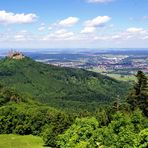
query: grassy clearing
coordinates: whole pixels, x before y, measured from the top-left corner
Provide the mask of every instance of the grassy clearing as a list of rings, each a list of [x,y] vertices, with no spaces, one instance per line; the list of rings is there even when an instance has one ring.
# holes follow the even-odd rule
[[[121,76],[123,75],[117,74],[107,74],[107,76],[114,78],[121,81],[136,81],[136,77],[133,75]]]
[[[124,76],[120,74],[112,73],[113,74],[107,73],[107,71],[106,70],[98,68],[94,68],[89,70],[91,71],[103,74],[103,75],[107,75],[108,76],[116,79],[122,81],[136,81],[136,79],[134,75],[124,75]]]
[[[43,148],[44,143],[43,142],[41,138],[39,137],[33,136],[31,135],[23,136],[11,134],[7,135],[9,134],[4,134],[0,135],[0,148]]]

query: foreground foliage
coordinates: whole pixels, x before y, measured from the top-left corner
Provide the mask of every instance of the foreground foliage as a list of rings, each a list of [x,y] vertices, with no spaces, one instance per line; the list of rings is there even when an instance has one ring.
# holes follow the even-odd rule
[[[118,148],[123,147],[128,148],[139,147],[144,148],[148,147],[148,119],[142,116],[142,115],[141,111],[136,111],[131,115],[129,116],[124,114],[120,112],[117,112],[113,117],[112,121],[106,126],[100,127],[99,125],[99,121],[98,121],[94,118],[89,118],[77,119],[73,125],[63,134],[58,137],[58,144],[61,148],[65,148],[72,147],[70,148],[77,147],[86,148],[86,147],[91,148],[95,148],[99,147],[97,146]]]
[[[45,144],[51,147],[72,148],[74,147],[79,148],[84,148],[88,147],[93,148],[100,146],[101,147],[114,147],[118,148],[123,147],[128,148],[137,147],[146,148],[148,145],[148,120],[139,109],[132,112],[119,111],[115,112],[114,108],[110,110],[110,114],[106,114],[105,109],[93,115],[95,117],[90,117],[91,114],[80,114],[77,119],[75,114],[69,114],[49,107],[21,97],[15,92],[1,88],[1,101],[2,99],[0,110],[0,134],[12,134],[29,135],[29,134],[41,136],[43,139]],[[10,97],[12,99],[7,99]]]
[[[54,131],[49,135],[53,138],[53,143],[52,141],[50,145],[53,146],[55,145],[54,142],[58,134],[62,133],[73,123],[74,117],[74,116],[65,113],[61,111],[38,103],[32,100],[23,98],[26,96],[19,96],[18,93],[17,93],[12,90],[8,90],[5,88],[1,87],[0,92],[0,105],[1,103],[0,112],[0,134],[9,134],[14,133],[12,134],[28,135],[32,134],[33,135],[43,136],[45,132],[49,127],[53,127]],[[46,141],[45,143],[49,145]]]

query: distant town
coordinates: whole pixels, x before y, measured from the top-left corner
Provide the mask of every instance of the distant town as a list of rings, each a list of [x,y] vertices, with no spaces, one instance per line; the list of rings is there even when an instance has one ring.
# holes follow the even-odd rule
[[[148,51],[146,50],[141,50],[137,51],[133,50],[127,51],[119,51],[115,50],[115,51],[93,52],[81,52],[69,54],[65,52],[66,53],[58,53],[54,54],[42,55],[39,59],[39,56],[38,55],[34,56],[32,55],[36,60],[50,64],[58,66],[64,67],[81,68],[98,72],[105,74],[119,74],[124,76],[128,75],[132,75],[136,73],[139,70],[141,70],[145,72],[146,73],[148,73]]]

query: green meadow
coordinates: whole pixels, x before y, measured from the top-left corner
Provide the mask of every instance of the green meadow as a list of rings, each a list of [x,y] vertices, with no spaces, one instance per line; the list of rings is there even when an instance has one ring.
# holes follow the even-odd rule
[[[36,136],[28,135],[23,136],[11,134],[4,134],[0,135],[0,148],[41,148],[45,147],[43,146],[44,144],[41,138]]]

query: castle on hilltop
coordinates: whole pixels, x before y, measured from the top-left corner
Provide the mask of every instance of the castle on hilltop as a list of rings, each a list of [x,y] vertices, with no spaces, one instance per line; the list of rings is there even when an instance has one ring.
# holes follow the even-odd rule
[[[9,52],[7,57],[13,59],[19,59],[17,60],[21,59],[25,58],[25,57],[22,52],[14,51],[13,50]]]

